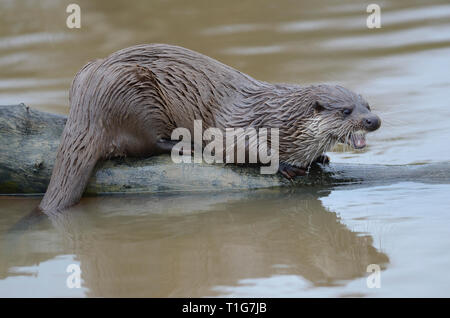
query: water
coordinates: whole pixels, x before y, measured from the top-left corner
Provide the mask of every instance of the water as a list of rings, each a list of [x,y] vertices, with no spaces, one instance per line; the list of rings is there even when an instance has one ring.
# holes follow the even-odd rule
[[[293,189],[198,195],[104,197],[86,198],[61,219],[42,222],[22,236],[6,235],[6,231],[39,202],[38,198],[0,197],[0,296],[74,296],[272,296],[279,297],[340,296],[375,297],[398,296],[450,296],[450,278],[448,274],[450,241],[449,186],[436,184],[399,183],[393,185],[361,188]],[[368,147],[363,151],[351,151],[338,148],[328,155],[336,162],[403,164],[450,161],[450,109],[448,102],[450,58],[450,4],[446,1],[408,1],[380,2],[382,13],[382,29],[366,29],[366,5],[347,1],[194,1],[133,1],[132,8],[129,1],[77,1],[81,8],[82,29],[72,31],[66,27],[66,3],[57,1],[4,1],[0,2],[0,104],[25,103],[34,108],[59,113],[68,113],[68,88],[75,73],[87,62],[133,44],[157,42],[181,45],[213,57],[261,80],[304,84],[324,82],[338,83],[362,94],[383,120],[382,128],[368,137]],[[81,288],[68,289],[66,268],[72,263],[81,268]],[[367,288],[368,264],[378,264],[381,269],[381,288]]]

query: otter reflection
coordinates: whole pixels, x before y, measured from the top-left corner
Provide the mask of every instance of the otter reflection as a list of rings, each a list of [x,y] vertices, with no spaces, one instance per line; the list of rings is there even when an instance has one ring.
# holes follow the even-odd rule
[[[332,285],[341,280],[348,280],[365,276],[367,265],[388,263],[388,257],[374,248],[371,236],[363,236],[349,230],[340,220],[336,213],[328,211],[323,207],[315,190],[303,190],[270,190],[238,193],[194,195],[86,198],[77,206],[53,221],[59,233],[52,238],[61,241],[61,250],[58,254],[73,253],[80,262],[84,287],[89,288],[87,296],[212,296],[218,294],[212,290],[217,286],[237,284],[240,279],[266,277],[279,274],[299,275],[316,285]],[[28,253],[19,248],[20,252]]]

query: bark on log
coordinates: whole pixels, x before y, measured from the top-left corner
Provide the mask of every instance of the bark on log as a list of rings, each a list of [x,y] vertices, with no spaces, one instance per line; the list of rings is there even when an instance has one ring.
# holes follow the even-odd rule
[[[99,163],[89,183],[86,194],[135,193],[219,191],[242,189],[251,189],[286,186],[315,186],[327,188],[342,185],[358,185],[363,186],[394,183],[408,181],[446,184],[450,183],[450,162],[416,165],[395,166],[391,165],[373,165],[331,164],[327,166],[313,166],[307,177],[298,177],[292,182],[277,175],[261,175],[258,168],[218,164],[173,164],[169,156],[159,156],[146,159],[116,159]],[[34,110],[20,103],[20,105],[0,106],[0,194],[41,194],[45,192],[49,180],[61,134],[67,117]]]

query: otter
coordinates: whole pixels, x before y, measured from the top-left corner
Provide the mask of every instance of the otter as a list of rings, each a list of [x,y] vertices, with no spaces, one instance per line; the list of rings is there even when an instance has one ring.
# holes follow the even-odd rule
[[[379,128],[381,120],[371,112],[369,105],[362,96],[340,86],[330,85],[318,85],[302,86],[287,84],[273,84],[257,80],[235,69],[202,54],[181,47],[163,44],[147,44],[129,47],[116,52],[105,58],[89,62],[74,77],[69,93],[70,109],[68,119],[62,135],[49,185],[39,207],[45,213],[65,210],[80,200],[97,161],[119,156],[150,156],[170,152],[175,143],[170,139],[172,130],[182,127],[193,131],[193,120],[202,120],[205,129],[212,127],[223,129],[230,127],[279,127],[279,172],[287,178],[304,175],[311,164],[318,161],[325,163],[329,161],[325,153],[340,141],[358,149],[366,147],[365,134]]]

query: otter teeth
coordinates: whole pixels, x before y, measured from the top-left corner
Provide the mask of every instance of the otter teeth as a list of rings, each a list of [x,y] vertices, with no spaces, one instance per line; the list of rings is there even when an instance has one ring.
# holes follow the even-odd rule
[[[350,139],[352,147],[356,149],[361,149],[365,147],[366,146],[366,142],[365,137],[363,134],[352,134]]]

